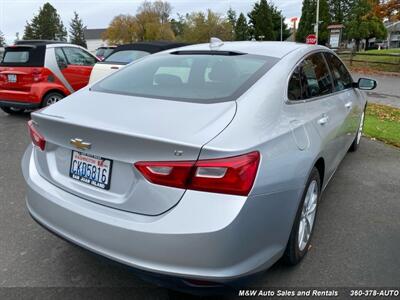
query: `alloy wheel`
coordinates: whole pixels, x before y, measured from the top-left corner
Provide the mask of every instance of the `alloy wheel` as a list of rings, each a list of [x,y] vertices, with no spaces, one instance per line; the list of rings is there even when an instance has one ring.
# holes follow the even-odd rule
[[[298,246],[300,251],[303,251],[307,244],[311,236],[315,219],[316,213],[317,204],[318,196],[318,184],[316,180],[313,180],[308,187],[306,196],[303,205],[300,218],[300,222],[298,232]]]

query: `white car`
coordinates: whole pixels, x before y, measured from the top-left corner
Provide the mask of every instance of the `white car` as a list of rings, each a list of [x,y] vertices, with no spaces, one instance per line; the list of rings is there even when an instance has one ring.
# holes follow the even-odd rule
[[[158,42],[144,42],[131,44],[127,44],[119,46],[108,56],[102,61],[96,64],[92,70],[90,78],[89,83],[92,83],[111,74],[133,61],[141,58],[148,55],[170,49],[184,46],[187,44],[172,42],[156,41]]]

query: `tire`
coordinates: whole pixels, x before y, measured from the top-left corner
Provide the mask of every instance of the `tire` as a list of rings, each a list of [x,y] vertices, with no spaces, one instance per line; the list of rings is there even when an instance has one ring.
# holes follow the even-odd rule
[[[349,149],[349,152],[355,152],[358,150],[361,138],[364,125],[365,117],[365,108],[362,114],[360,124],[355,138]]]
[[[51,105],[59,101],[64,98],[64,95],[60,94],[62,93],[54,92],[50,92],[43,98],[41,106],[44,107],[50,106]]]
[[[12,115],[19,115],[24,113],[25,111],[25,109],[21,108],[5,107],[0,107],[5,113]]]
[[[316,215],[321,193],[321,184],[320,175],[318,170],[315,166],[312,170],[308,180],[301,200],[299,206],[288,242],[283,259],[284,262],[289,265],[297,265],[304,257],[307,254],[311,241],[313,230],[315,226]],[[303,217],[305,211],[307,214],[307,209],[310,214],[313,210],[313,216],[309,215],[310,219]],[[311,221],[310,231],[306,230],[308,227],[303,224],[310,224]],[[303,229],[303,235],[300,234],[301,225]],[[304,239],[299,239],[301,235]],[[308,201],[309,206],[306,205]],[[316,205],[310,205],[314,203]],[[307,238],[307,232],[309,233]]]

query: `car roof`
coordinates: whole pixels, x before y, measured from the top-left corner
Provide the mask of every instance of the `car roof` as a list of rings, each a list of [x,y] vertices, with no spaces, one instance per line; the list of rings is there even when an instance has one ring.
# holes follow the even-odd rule
[[[271,57],[281,58],[291,52],[302,49],[304,50],[309,49],[328,49],[325,47],[292,42],[288,42],[268,41],[264,42],[256,41],[245,41],[241,42],[223,42],[222,46],[217,46],[211,50],[234,52],[238,52],[256,55],[270,56]],[[210,51],[210,43],[206,43],[204,44],[191,45],[184,47],[178,49],[181,51]]]
[[[37,45],[58,44],[66,44],[66,42],[64,41],[46,40],[19,40],[15,42],[15,45]]]
[[[145,51],[150,53],[154,53],[169,49],[181,47],[189,45],[190,44],[184,43],[173,42],[163,41],[156,41],[152,42],[141,42],[129,44],[126,44],[118,46],[113,52],[114,53],[119,51],[130,50],[136,50]]]

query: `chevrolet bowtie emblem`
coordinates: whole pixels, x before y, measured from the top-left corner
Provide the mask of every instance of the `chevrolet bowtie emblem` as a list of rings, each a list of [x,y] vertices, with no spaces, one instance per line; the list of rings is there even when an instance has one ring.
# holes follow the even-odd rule
[[[77,148],[78,149],[82,150],[86,150],[91,148],[91,143],[84,142],[82,139],[75,138],[70,140],[70,144],[71,144]]]

